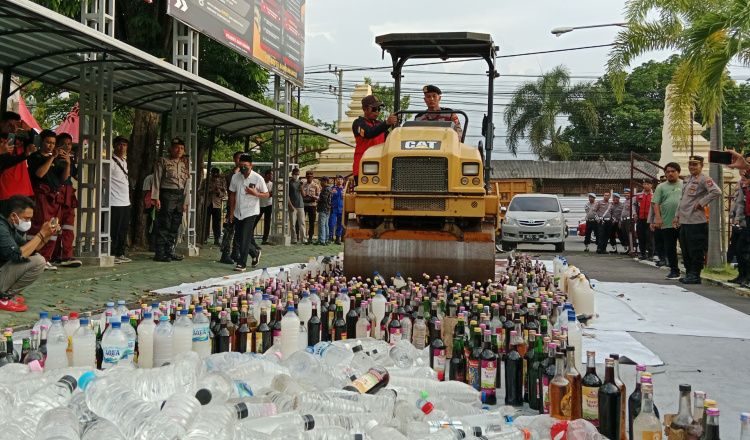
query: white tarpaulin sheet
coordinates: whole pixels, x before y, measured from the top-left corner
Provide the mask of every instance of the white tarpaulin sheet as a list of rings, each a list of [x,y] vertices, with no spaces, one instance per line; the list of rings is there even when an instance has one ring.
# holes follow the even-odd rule
[[[680,286],[643,283],[627,283],[599,282],[591,280],[595,285],[596,319],[589,321],[588,330],[593,331],[607,330],[680,335],[745,339],[750,337],[750,316],[689,291]]]
[[[586,351],[596,351],[596,363],[604,364],[606,359],[610,353],[618,353],[620,356],[620,362],[639,364],[650,366],[658,366],[664,364],[660,357],[644,346],[625,331],[606,331],[584,330],[582,361],[585,366],[586,362]]]

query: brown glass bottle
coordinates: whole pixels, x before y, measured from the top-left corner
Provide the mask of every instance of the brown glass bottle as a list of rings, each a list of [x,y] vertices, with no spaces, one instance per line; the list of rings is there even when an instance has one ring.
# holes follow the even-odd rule
[[[264,307],[261,308],[260,323],[257,330],[255,334],[255,353],[265,353],[271,346],[273,342],[271,329],[267,322],[267,309]]]
[[[626,386],[619,376],[619,354],[610,354],[610,356],[614,361],[615,382],[621,392],[621,420],[620,425],[621,427],[620,440],[628,440],[627,421],[627,399]]]
[[[379,365],[374,365],[367,372],[343,388],[345,390],[355,392],[362,394],[375,394],[380,390],[386,387],[389,382],[389,373],[385,368]]]
[[[622,393],[615,382],[614,359],[607,358],[605,362],[605,381],[599,389],[598,398],[598,402],[599,432],[604,436],[610,439],[619,439],[621,428]]]
[[[550,416],[559,420],[571,420],[572,387],[565,375],[564,360],[565,356],[561,353],[556,353],[555,358],[555,375],[549,384]]]
[[[510,331],[510,343],[509,350],[506,356],[505,363],[505,371],[506,389],[505,404],[510,405],[519,406],[523,406],[523,359],[517,349],[519,343],[517,331]]]
[[[582,417],[594,425],[598,427],[598,395],[602,382],[598,376],[596,371],[595,356],[595,351],[587,351],[587,366],[586,373],[581,381],[582,389]]]
[[[582,378],[575,365],[576,355],[574,346],[570,346],[566,348],[567,366],[565,370],[565,377],[570,383],[571,390],[570,411],[570,420],[580,419],[582,416]]]
[[[523,371],[524,401],[529,403],[529,395],[531,386],[530,377],[530,366],[532,365],[534,358],[534,351],[536,330],[529,330],[527,334],[528,337],[526,347],[527,347],[526,352],[523,357]]]
[[[555,357],[557,353],[557,344],[551,342],[547,345],[548,351],[547,361],[540,364],[540,374],[542,386],[540,414],[550,414],[550,403],[549,386],[552,379],[554,378],[556,369]]]
[[[240,320],[235,333],[235,351],[242,353],[249,352],[252,348],[252,334],[250,333],[250,329],[247,322],[247,313],[246,309],[242,309],[240,313]],[[248,344],[248,334],[250,337],[250,344]]]

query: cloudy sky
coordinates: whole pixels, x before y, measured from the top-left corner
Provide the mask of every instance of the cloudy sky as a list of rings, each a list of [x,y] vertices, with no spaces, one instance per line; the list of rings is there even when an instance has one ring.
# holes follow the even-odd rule
[[[337,77],[327,72],[329,64],[344,69],[344,100],[347,104],[354,85],[363,82],[366,75],[376,82],[391,84],[390,69],[346,71],[355,68],[390,66],[390,59],[381,60],[381,51],[374,41],[377,35],[400,32],[472,31],[491,34],[501,56],[605,44],[611,43],[619,27],[576,30],[557,38],[549,32],[555,27],[596,25],[622,22],[625,0],[529,0],[525,1],[487,0],[448,1],[444,0],[382,0],[378,2],[364,2],[357,0],[313,0],[306,3],[306,87],[302,94],[302,103],[310,105],[314,116],[324,120],[336,120],[338,108],[335,96],[328,92],[330,86],[337,86]],[[513,158],[507,152],[502,114],[510,94],[521,82],[529,81],[561,64],[566,65],[575,81],[592,81],[603,74],[609,47],[568,52],[503,58],[497,61],[501,76],[496,82],[496,107],[494,112],[496,135],[494,159]],[[426,84],[437,84],[443,91],[442,105],[467,111],[471,120],[466,142],[475,146],[480,139],[478,126],[486,107],[486,76],[476,76],[486,71],[486,63],[478,61],[407,68],[404,81],[405,92],[412,95],[412,108],[423,108],[421,87]],[[670,54],[662,51],[635,61],[634,66],[650,59],[663,60]],[[534,159],[533,155],[520,153],[518,159]]]

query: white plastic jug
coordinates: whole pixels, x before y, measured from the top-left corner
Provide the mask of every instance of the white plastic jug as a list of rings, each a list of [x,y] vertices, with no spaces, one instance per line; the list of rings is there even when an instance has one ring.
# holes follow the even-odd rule
[[[572,266],[568,266],[562,274],[561,283],[562,281],[562,291],[567,295],[569,294],[569,290],[570,280],[574,279],[579,273],[580,275],[580,270],[575,267],[571,265]]]
[[[594,316],[595,312],[595,295],[593,287],[588,279],[581,275],[578,282],[575,283],[575,309],[578,315]]]

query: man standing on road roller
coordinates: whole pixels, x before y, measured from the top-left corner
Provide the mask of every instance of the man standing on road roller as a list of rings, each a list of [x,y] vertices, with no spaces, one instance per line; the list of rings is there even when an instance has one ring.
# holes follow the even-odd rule
[[[189,161],[183,158],[185,146],[184,141],[178,138],[174,138],[171,143],[170,150],[170,156],[161,158],[156,162],[152,187],[152,197],[156,203],[159,234],[157,238],[154,260],[160,262],[181,261],[183,257],[176,254],[175,249],[179,228],[190,202],[190,184]]]
[[[457,133],[460,141],[462,134],[462,128],[457,114],[453,113],[452,109],[440,107],[439,103],[440,103],[442,92],[437,86],[431,85],[423,86],[424,100],[428,111],[445,111],[445,113],[417,113],[415,117],[415,121],[446,121],[455,123],[454,129]]]
[[[352,128],[356,144],[353,167],[354,185],[358,185],[359,164],[362,156],[367,149],[372,146],[384,143],[388,133],[388,129],[397,125],[398,121],[396,114],[392,114],[384,121],[378,123],[378,117],[383,104],[373,95],[368,95],[361,100],[362,108],[365,116],[361,116],[353,122]]]
[[[682,194],[676,214],[673,221],[673,227],[679,227],[680,242],[683,255],[683,263],[686,269],[686,276],[678,280],[684,284],[701,284],[700,274],[703,268],[705,255],[708,250],[708,225],[705,208],[710,202],[723,194],[711,178],[702,173],[704,159],[700,156],[690,156],[688,166],[690,174],[684,182],[682,189]]]

